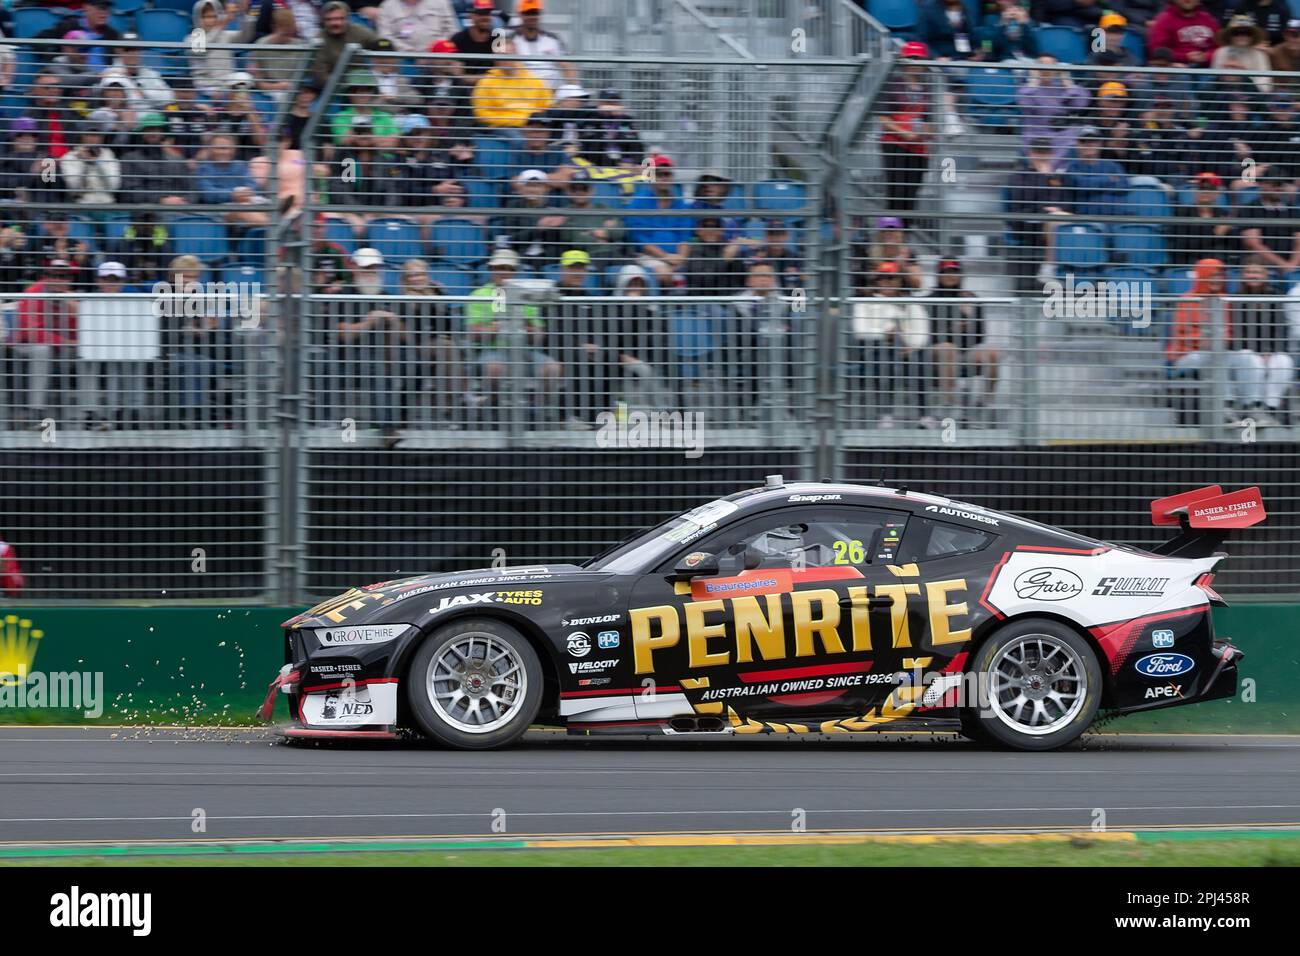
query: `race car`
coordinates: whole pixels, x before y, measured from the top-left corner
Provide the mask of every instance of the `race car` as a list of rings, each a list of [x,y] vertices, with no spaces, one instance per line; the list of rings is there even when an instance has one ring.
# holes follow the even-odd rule
[[[633,536],[584,564],[511,567],[425,575],[354,588],[283,623],[285,662],[259,713],[270,720],[278,696],[287,696],[293,723],[280,729],[288,737],[390,737],[407,728],[454,748],[483,749],[510,745],[535,723],[558,724],[574,734],[833,734],[914,728],[950,729],[981,741],[1023,750],[1055,749],[1078,738],[1102,711],[1128,713],[1234,696],[1241,652],[1215,637],[1210,607],[1224,603],[1211,586],[1227,532],[1261,522],[1266,512],[1257,487],[1227,493],[1215,485],[1151,502],[1152,521],[1177,530],[1166,543],[1150,551],[1102,541],[970,504],[899,488],[841,483],[790,483],[773,474],[764,485],[701,505]]]

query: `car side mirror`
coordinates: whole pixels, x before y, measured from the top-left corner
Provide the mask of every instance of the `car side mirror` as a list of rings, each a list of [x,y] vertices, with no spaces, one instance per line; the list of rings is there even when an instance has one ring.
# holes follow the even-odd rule
[[[684,556],[677,564],[667,578],[671,581],[688,581],[694,577],[715,576],[721,573],[718,558],[715,554],[703,552],[691,552]]]

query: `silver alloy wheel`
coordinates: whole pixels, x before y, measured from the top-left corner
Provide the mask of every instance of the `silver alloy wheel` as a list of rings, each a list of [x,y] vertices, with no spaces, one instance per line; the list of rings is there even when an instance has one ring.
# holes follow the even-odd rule
[[[462,732],[473,734],[488,733],[506,725],[515,717],[526,695],[528,675],[514,649],[495,635],[483,632],[468,632],[451,637],[432,657],[426,675],[426,689],[431,706],[447,724]]]
[[[989,665],[989,706],[1000,721],[1018,733],[1044,737],[1069,725],[1084,707],[1087,689],[1087,674],[1082,658],[1074,649],[1054,636],[1043,634],[1031,634],[1016,638],[998,651]]]

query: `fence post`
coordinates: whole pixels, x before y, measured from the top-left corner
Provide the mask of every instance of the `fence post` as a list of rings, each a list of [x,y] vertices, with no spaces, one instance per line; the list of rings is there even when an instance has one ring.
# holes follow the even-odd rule
[[[1220,425],[1224,420],[1224,413],[1228,405],[1227,399],[1226,332],[1227,328],[1225,312],[1228,306],[1223,298],[1216,295],[1203,300],[1208,313],[1209,362],[1204,370],[1206,387],[1202,391],[1202,399],[1199,410],[1201,430],[1206,440],[1213,441],[1222,437]]]
[[[1042,315],[1041,299],[1032,298],[1022,301],[1017,298],[1012,314],[1019,316],[1019,363],[1018,376],[1022,384],[1020,408],[1016,410],[1018,421],[1018,437],[1022,445],[1032,445],[1038,441],[1040,425],[1039,416],[1039,364],[1037,355],[1039,344],[1039,321]],[[1011,395],[1017,394],[1013,388]]]

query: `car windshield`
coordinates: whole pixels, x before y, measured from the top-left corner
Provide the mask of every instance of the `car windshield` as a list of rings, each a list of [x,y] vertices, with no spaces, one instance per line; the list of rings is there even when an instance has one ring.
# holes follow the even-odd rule
[[[682,545],[717,526],[720,521],[735,512],[738,506],[734,502],[718,499],[674,517],[659,525],[638,534],[588,562],[585,567],[592,570],[614,573],[634,573],[653,567]]]

